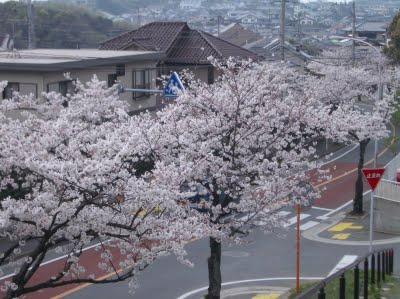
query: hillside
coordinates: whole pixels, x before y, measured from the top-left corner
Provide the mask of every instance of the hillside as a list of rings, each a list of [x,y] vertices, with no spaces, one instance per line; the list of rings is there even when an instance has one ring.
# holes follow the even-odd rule
[[[114,23],[110,20],[104,17],[91,12],[81,7],[63,4],[45,2],[41,3],[36,2],[34,7],[35,17],[36,47],[41,48],[90,48],[97,47],[100,42],[121,32],[131,29],[130,25],[123,23]],[[18,2],[8,2],[4,3],[0,3],[0,34],[9,34],[15,36],[15,47],[20,48],[27,48],[28,30],[26,12],[26,6]]]

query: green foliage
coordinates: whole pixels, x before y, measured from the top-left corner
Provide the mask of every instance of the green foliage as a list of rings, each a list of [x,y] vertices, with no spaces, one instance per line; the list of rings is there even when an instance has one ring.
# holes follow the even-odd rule
[[[91,12],[83,7],[50,2],[42,3],[35,2],[34,8],[35,16],[36,47],[40,48],[75,48],[79,47],[86,48],[97,48],[100,42],[119,33],[132,29],[129,25],[120,22],[115,24],[110,20],[100,15]],[[12,2],[0,3],[0,34],[12,34],[14,26],[15,32],[15,44],[16,48],[27,48],[28,30],[25,4],[11,1]]]
[[[391,39],[389,46],[384,48],[384,53],[395,63],[400,63],[400,11],[394,18],[392,22],[389,27],[388,32]]]

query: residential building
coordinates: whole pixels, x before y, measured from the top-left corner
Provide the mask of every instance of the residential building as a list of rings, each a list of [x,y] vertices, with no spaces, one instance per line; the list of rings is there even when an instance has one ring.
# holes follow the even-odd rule
[[[100,49],[105,50],[120,50],[159,51],[165,53],[164,57],[158,61],[159,75],[168,74],[172,71],[179,71],[183,69],[190,69],[197,77],[205,82],[212,83],[216,75],[215,70],[209,61],[209,57],[213,57],[217,59],[227,59],[230,57],[236,57],[240,59],[250,59],[257,60],[259,57],[255,53],[217,37],[203,31],[191,29],[186,22],[153,22],[132,31],[123,34],[109,40],[101,44]]]
[[[156,64],[165,55],[155,51],[103,51],[95,49],[76,50],[66,49],[36,49],[30,50],[0,52],[0,81],[9,81],[8,85],[1,95],[0,99],[11,97],[14,90],[26,95],[32,94],[40,99],[42,92],[58,91],[64,95],[74,92],[73,80],[88,81],[95,75],[101,80],[106,81],[109,86],[113,86],[117,81],[125,87],[138,88],[156,88]],[[129,103],[131,111],[147,108],[152,108],[156,106],[156,96],[142,93],[124,93],[119,96]],[[69,72],[69,78],[64,77]]]
[[[219,35],[219,37],[234,44],[242,47],[248,44],[262,39],[261,35],[246,28],[242,25],[238,23],[233,23],[222,29]]]

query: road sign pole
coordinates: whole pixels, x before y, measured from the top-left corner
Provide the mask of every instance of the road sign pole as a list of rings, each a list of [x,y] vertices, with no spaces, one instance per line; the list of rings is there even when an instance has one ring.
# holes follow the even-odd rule
[[[363,169],[362,171],[367,181],[371,188],[370,212],[370,222],[369,243],[369,249],[372,254],[373,246],[373,235],[374,213],[374,208],[375,190],[379,183],[386,169],[382,168],[375,168],[373,169]]]
[[[373,215],[374,207],[374,191],[373,189],[371,193],[370,208],[370,228],[369,239],[370,237],[369,244],[369,249],[372,254],[373,248],[373,232],[374,214]]]
[[[301,208],[300,204],[297,204],[296,211],[297,209],[297,220],[296,245],[296,293],[299,294],[300,294],[300,236],[301,238],[300,229],[300,218]]]

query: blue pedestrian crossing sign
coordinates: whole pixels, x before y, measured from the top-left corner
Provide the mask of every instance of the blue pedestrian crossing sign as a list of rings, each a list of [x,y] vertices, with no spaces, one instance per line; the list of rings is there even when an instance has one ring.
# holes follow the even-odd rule
[[[175,98],[180,94],[178,93],[183,92],[186,90],[185,89],[177,73],[175,72],[173,72],[169,80],[164,89],[164,97],[171,98]]]

